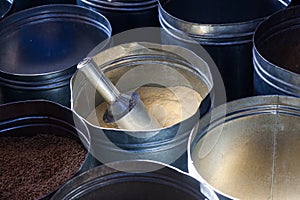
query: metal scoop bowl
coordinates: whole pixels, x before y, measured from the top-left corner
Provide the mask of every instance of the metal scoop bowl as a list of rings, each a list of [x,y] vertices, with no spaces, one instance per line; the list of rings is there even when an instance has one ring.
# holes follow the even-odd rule
[[[120,93],[116,87],[113,84],[98,67],[92,58],[87,58],[83,59],[78,65],[77,68],[83,73],[93,86],[103,97],[108,104],[109,105],[102,119],[107,123],[116,123],[120,129],[133,130],[149,130],[158,129],[162,127],[160,125],[155,118],[151,116],[146,109],[138,94],[134,92],[132,93],[124,94]]]

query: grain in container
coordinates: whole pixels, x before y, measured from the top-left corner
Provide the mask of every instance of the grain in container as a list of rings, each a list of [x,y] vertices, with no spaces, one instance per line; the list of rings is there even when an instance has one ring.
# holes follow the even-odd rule
[[[126,161],[110,163],[106,165],[99,166],[90,170],[71,180],[67,183],[53,196],[52,200],[59,199],[63,200],[72,199],[88,200],[105,199],[123,200],[126,199],[135,200],[146,199],[162,199],[169,200],[173,199],[196,200],[203,200],[207,199],[214,200],[218,199],[213,191],[186,174],[181,172],[176,169],[164,164],[156,162],[143,160],[136,161]],[[152,171],[145,171],[150,169]]]
[[[254,35],[253,59],[254,69],[254,89],[256,94],[271,94],[288,95],[300,97],[300,37],[299,39],[300,29],[299,27],[300,23],[300,6],[295,6],[276,13],[271,16],[259,25]]]
[[[42,100],[31,100],[4,104],[0,105],[0,199],[49,199],[60,186],[69,179],[93,167],[97,164],[94,158],[88,153],[89,149],[89,133],[87,128],[83,121],[79,118],[69,109],[53,102]]]
[[[86,122],[91,134],[91,150],[95,158],[105,164],[113,161],[143,159],[153,160],[173,165],[183,170],[187,170],[186,152],[187,140],[191,130],[198,118],[210,110],[213,105],[213,94],[212,90],[213,84],[210,71],[208,66],[202,59],[192,52],[181,47],[175,46],[168,46],[151,43],[142,42],[138,43],[134,42],[116,46],[108,49],[94,56],[95,61],[99,67],[104,73],[114,84],[121,93],[127,92],[132,90],[144,92],[145,100],[141,97],[144,102],[150,105],[149,110],[153,108],[154,113],[158,110],[158,118],[161,117],[161,121],[166,123],[167,127],[161,129],[145,131],[131,131],[120,129],[114,126],[107,126],[101,122],[103,118],[103,109],[101,114],[103,99],[80,71],[74,74],[71,81],[71,109],[81,117]],[[174,116],[185,117],[176,122],[168,124],[173,118],[178,119]],[[176,97],[174,100],[169,100],[170,96]],[[181,105],[185,105],[186,109],[182,109]],[[184,112],[190,109],[189,114]],[[201,101],[198,97],[204,100]]]
[[[76,64],[83,58],[96,46],[101,42],[110,37],[111,33],[111,28],[109,23],[106,18],[98,13],[88,9],[74,5],[54,5],[46,5],[25,10],[13,14],[0,21],[0,98],[0,103],[4,103],[23,100],[36,99],[45,99],[59,103],[66,106],[70,106],[70,93],[69,82],[71,77],[76,70]]]
[[[289,0],[278,1],[268,0],[242,1],[238,0],[220,1],[214,0],[210,1],[198,0],[192,0],[187,2],[180,0],[159,0],[159,18],[161,26],[165,29],[162,41],[167,44],[175,44],[189,48],[194,50],[196,45],[200,44],[206,49],[213,59],[221,74],[224,82],[228,100],[232,100],[253,95],[253,89],[252,40],[253,34],[259,23],[263,21],[266,17],[279,10],[286,8],[290,2]]]
[[[107,17],[111,24],[113,30],[113,34],[115,34],[128,30],[141,27],[159,27],[158,14],[158,5],[157,0],[120,0],[116,1],[96,0],[77,0],[77,4],[83,6],[93,9]]]
[[[204,116],[194,130],[189,139],[189,159],[188,163],[189,167],[189,173],[200,181],[209,184],[218,194],[223,199],[271,199],[275,200],[288,199],[299,199],[300,176],[299,172],[300,131],[300,99],[294,97],[273,95],[275,96],[259,96],[246,98],[234,101],[216,108],[211,116]],[[227,109],[227,114],[220,114],[223,109]]]

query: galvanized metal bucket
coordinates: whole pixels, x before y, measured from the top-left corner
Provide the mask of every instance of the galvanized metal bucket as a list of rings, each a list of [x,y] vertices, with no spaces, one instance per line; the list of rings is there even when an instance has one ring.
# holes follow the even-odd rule
[[[111,28],[109,23],[105,17],[98,13],[85,8],[73,5],[46,5],[22,11],[15,13],[4,19],[0,23],[0,103],[34,99],[45,99],[59,103],[66,106],[70,106],[70,94],[69,81],[76,69],[77,63],[83,58],[96,46],[101,42],[110,37],[111,33]]]
[[[194,200],[203,200],[208,199],[213,200],[217,200],[215,193],[203,187],[203,185],[191,177],[169,166],[159,163],[151,161],[140,160],[138,161],[125,161],[112,163],[94,168],[79,176],[73,179],[66,184],[53,196],[52,200],[59,199],[63,200],[76,198],[82,200],[111,199],[118,200],[129,199],[133,200],[148,199],[158,199],[171,200],[175,199]],[[157,170],[145,172],[145,169],[156,168]],[[200,188],[206,191],[205,196],[200,190]]]
[[[83,148],[86,148],[88,152],[90,147],[90,140],[88,128],[82,120],[74,115],[70,109],[62,106],[53,102],[42,100],[30,100],[28,101],[24,101],[5,104],[0,105],[0,137],[21,137],[23,138],[36,136],[42,134],[55,135],[55,136],[71,138],[83,145]],[[96,160],[88,153],[87,154],[81,166],[71,178],[84,172],[97,165]],[[50,192],[40,199],[50,199],[50,198],[58,188]],[[68,176],[60,171],[59,171],[62,176]],[[22,160],[16,160],[15,163],[22,162]],[[5,188],[5,185],[1,185],[1,189]],[[40,162],[45,162],[45,160],[41,160]],[[48,182],[49,177],[46,177]],[[17,170],[13,168],[10,170]],[[32,151],[37,150],[39,149],[34,149]],[[44,180],[43,184],[46,184]],[[25,193],[30,191],[24,191]],[[2,199],[4,198],[1,194]]]
[[[209,68],[203,60],[188,50],[174,46],[162,46],[158,44],[148,43],[129,43],[111,48],[101,53],[96,56],[96,62],[99,67],[121,92],[126,92],[139,87],[150,84],[158,87],[162,86],[166,87],[182,85],[191,88],[198,92],[204,99],[195,114],[189,118],[172,126],[160,130],[138,131],[130,131],[113,128],[103,128],[88,121],[86,118],[98,105],[104,101],[102,97],[98,94],[83,74],[78,72],[72,77],[71,84],[71,106],[72,110],[85,120],[91,132],[92,148],[95,157],[102,163],[107,163],[122,160],[149,159],[173,165],[183,170],[187,170],[186,150],[187,140],[191,129],[200,116],[209,111],[213,105],[213,100],[211,92],[213,85]]]
[[[219,69],[224,82],[228,100],[232,100],[253,95],[253,82],[252,47],[252,40],[253,34],[258,24],[271,14],[286,7],[289,3],[289,0],[281,1],[260,0],[252,1],[239,1],[241,0],[220,1],[212,0],[214,1],[195,0],[187,2],[180,0],[159,0],[159,17],[160,23],[166,32],[163,37],[163,43],[170,44],[177,44],[195,50],[198,44],[202,45],[210,54]]]
[[[300,132],[300,98],[284,96],[256,96],[234,101],[216,108],[211,116],[204,116],[194,130],[189,139],[189,174],[196,178],[208,184],[224,199],[298,199],[300,194],[298,189],[300,177],[299,171]],[[220,114],[223,110],[227,110],[227,114]]]
[[[110,22],[112,26],[113,34],[116,34],[128,30],[141,27],[158,27],[159,25],[158,17],[157,0],[123,0],[117,1],[95,0],[77,0],[77,4],[83,6],[93,9],[97,11],[107,17]]]
[[[300,6],[288,8],[273,15],[259,25],[254,35],[253,62],[255,71],[254,76],[254,88],[256,94],[275,94],[290,95],[300,97],[300,46],[299,48],[300,42],[299,36],[300,32],[299,24],[300,26]]]

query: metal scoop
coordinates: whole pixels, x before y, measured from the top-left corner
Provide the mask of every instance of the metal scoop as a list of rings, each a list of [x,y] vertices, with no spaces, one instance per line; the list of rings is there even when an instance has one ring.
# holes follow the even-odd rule
[[[138,94],[134,92],[130,94],[121,94],[117,89],[101,70],[99,70],[97,65],[92,58],[86,58],[80,62],[77,67],[86,77],[89,81],[102,96],[109,105],[109,106],[104,115],[103,120],[107,123],[116,123],[119,128],[129,130],[149,130],[161,128],[161,127],[155,118],[152,117],[145,108],[143,103],[140,99]]]

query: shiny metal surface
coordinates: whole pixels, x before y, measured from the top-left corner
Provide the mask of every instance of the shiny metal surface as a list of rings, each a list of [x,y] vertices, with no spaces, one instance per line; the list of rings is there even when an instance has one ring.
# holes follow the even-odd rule
[[[127,94],[121,94],[118,90],[113,84],[105,75],[102,71],[98,69],[98,65],[94,61],[92,58],[86,58],[80,62],[77,67],[85,76],[93,86],[96,90],[104,99],[108,103],[109,107],[107,108],[105,121],[108,123],[116,123],[120,129],[130,130],[134,131],[143,130],[150,130],[157,129],[161,128],[161,127],[156,119],[150,115],[146,109],[138,94],[137,93]]]
[[[14,0],[2,0],[0,3],[0,19],[6,16],[10,11],[12,7]]]
[[[76,66],[80,60],[87,56],[90,51],[101,42],[111,36],[111,28],[109,23],[106,18],[98,13],[79,6],[71,5],[45,5],[18,12],[11,15],[0,21],[0,90],[2,93],[0,103],[12,102],[13,101],[35,99],[46,99],[60,103],[66,106],[70,106],[70,93],[69,82],[71,77],[76,70]]]
[[[76,5],[76,0],[33,0],[35,1],[29,0],[14,0],[13,9],[14,12],[18,12],[27,9],[39,6],[53,4],[65,4]]]
[[[228,104],[226,116],[218,116],[218,114],[211,116],[211,122],[209,127],[206,120],[200,121],[199,126],[193,133],[191,137],[189,150],[191,154],[189,162],[189,167],[195,176],[211,185],[218,193],[229,199],[298,199],[300,194],[300,161],[299,157],[300,145],[300,99],[298,98],[283,96],[257,96],[235,101]],[[216,113],[221,109],[225,109],[224,105],[216,108]]]
[[[107,17],[110,22],[112,26],[113,34],[116,34],[128,30],[141,27],[159,27],[158,14],[158,5],[157,0],[122,0],[118,1],[96,0],[77,0],[77,4],[97,11]]]
[[[217,200],[216,196],[213,191],[210,191],[210,196],[204,194],[200,192],[201,183],[172,167],[157,162],[142,160],[135,161],[124,161],[111,163],[97,167],[75,178],[66,184],[52,197],[52,200],[60,199],[61,200],[73,199],[86,200],[108,199],[121,200],[128,199],[132,200],[151,199],[158,199],[171,200],[175,199],[190,200]],[[152,169],[149,172],[148,169]]]
[[[102,71],[103,70],[98,70],[98,66],[97,65],[93,60],[92,58],[85,58],[77,65],[77,69],[79,69],[85,76],[93,86],[99,93],[103,97],[105,101],[111,104],[117,100],[121,94],[120,93],[117,89],[105,75]]]
[[[256,94],[277,94],[290,95],[300,97],[300,54],[299,47],[300,43],[299,36],[300,30],[299,26],[300,22],[299,5],[298,7],[294,7],[284,10],[273,15],[261,24],[257,29],[254,35],[253,60],[255,72],[254,86]]]
[[[175,46],[162,46],[157,44],[147,43],[128,43],[130,44],[119,45],[101,53],[94,60],[105,74],[117,87],[120,92],[126,92],[139,87],[147,83],[157,82],[162,84],[166,87],[182,85],[192,88],[198,92],[205,100],[201,104],[197,113],[187,120],[164,129],[149,131],[126,131],[121,129],[102,128],[92,124],[85,120],[93,137],[93,141],[95,150],[102,162],[123,160],[142,159],[148,159],[162,162],[170,164],[178,160],[174,165],[181,169],[186,170],[186,147],[188,136],[194,124],[199,117],[199,113],[202,115],[212,108],[213,99],[210,100],[213,84],[209,66],[200,58],[191,52]],[[95,107],[105,100],[95,93],[95,89],[81,73],[75,73],[72,78],[71,83],[71,108],[80,116],[85,119],[95,108]]]
[[[188,2],[180,0],[159,0],[159,20],[162,27],[165,31],[162,35],[162,40],[163,44],[178,45],[194,50],[197,54],[197,46],[202,45],[212,58],[220,71],[225,87],[228,101],[250,96],[253,96],[253,80],[252,76],[253,72],[252,55],[252,40],[255,29],[266,17],[275,12],[285,8],[289,5],[290,0],[277,1],[269,0],[242,1],[238,0],[228,0],[224,1],[214,0],[209,1],[201,0],[192,0]]]
[[[165,27],[179,34],[186,35],[196,40],[205,44],[212,44],[219,43],[225,45],[226,43],[235,44],[244,43],[250,41],[253,34],[258,24],[263,21],[264,18],[277,11],[286,7],[290,2],[290,0],[278,1],[263,0],[255,1],[243,2],[236,0],[225,1],[223,2],[214,0],[210,2],[200,1],[199,0],[191,1],[187,4],[179,0],[159,0],[159,16],[161,23]],[[235,12],[244,12],[239,14]]]

